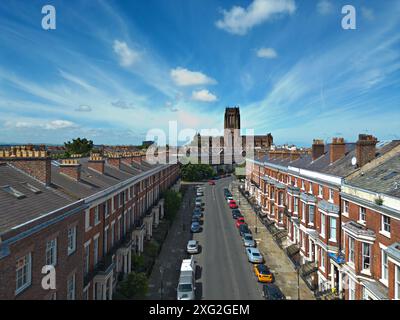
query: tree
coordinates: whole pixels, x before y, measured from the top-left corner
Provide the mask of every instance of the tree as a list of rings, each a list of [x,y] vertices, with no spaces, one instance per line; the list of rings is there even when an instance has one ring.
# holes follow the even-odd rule
[[[182,179],[186,181],[198,181],[214,177],[215,176],[215,172],[212,166],[207,164],[192,164],[191,163],[184,165],[182,168],[181,175],[182,173]]]
[[[128,274],[127,279],[120,283],[119,293],[123,296],[129,299],[139,299],[144,298],[148,290],[148,280],[145,273],[141,272],[140,273],[132,272]]]
[[[64,143],[66,150],[67,154],[77,154],[88,155],[93,148],[93,142],[92,140],[88,140],[85,138],[82,139],[78,137],[78,138]]]
[[[173,221],[177,213],[178,212],[182,202],[182,197],[181,193],[173,191],[174,190],[168,190],[164,192],[163,196],[165,200],[165,214],[166,218],[170,221]]]

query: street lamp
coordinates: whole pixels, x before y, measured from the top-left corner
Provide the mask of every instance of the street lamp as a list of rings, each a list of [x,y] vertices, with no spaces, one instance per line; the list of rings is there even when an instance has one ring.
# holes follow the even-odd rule
[[[163,276],[164,270],[163,266],[160,266],[159,269],[161,277],[160,290],[160,300],[164,299],[163,298]]]

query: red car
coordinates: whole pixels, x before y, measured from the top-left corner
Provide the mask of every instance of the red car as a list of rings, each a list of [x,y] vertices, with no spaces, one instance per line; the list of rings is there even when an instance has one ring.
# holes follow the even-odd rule
[[[229,207],[232,209],[237,209],[238,207],[238,206],[235,201],[231,201],[229,204]]]
[[[245,224],[245,221],[243,217],[241,217],[237,219],[236,222],[236,227],[238,228],[241,226],[239,225]]]
[[[208,183],[210,185],[215,185],[215,182],[213,180],[209,180]]]

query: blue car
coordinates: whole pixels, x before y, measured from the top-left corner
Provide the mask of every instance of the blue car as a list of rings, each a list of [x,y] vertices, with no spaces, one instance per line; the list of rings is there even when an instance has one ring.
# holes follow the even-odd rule
[[[200,230],[200,223],[198,222],[192,222],[191,227],[191,231],[192,233],[199,232]]]

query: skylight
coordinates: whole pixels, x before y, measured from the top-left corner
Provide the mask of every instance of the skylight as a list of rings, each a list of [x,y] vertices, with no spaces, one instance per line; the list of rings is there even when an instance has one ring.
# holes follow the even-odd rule
[[[18,199],[24,198],[25,196],[26,195],[12,187],[7,185],[8,186],[3,186],[2,189],[6,192],[10,194]]]
[[[41,190],[34,186],[26,182],[22,182],[21,185],[22,185],[26,188],[33,192],[33,193],[38,194],[42,192]]]

